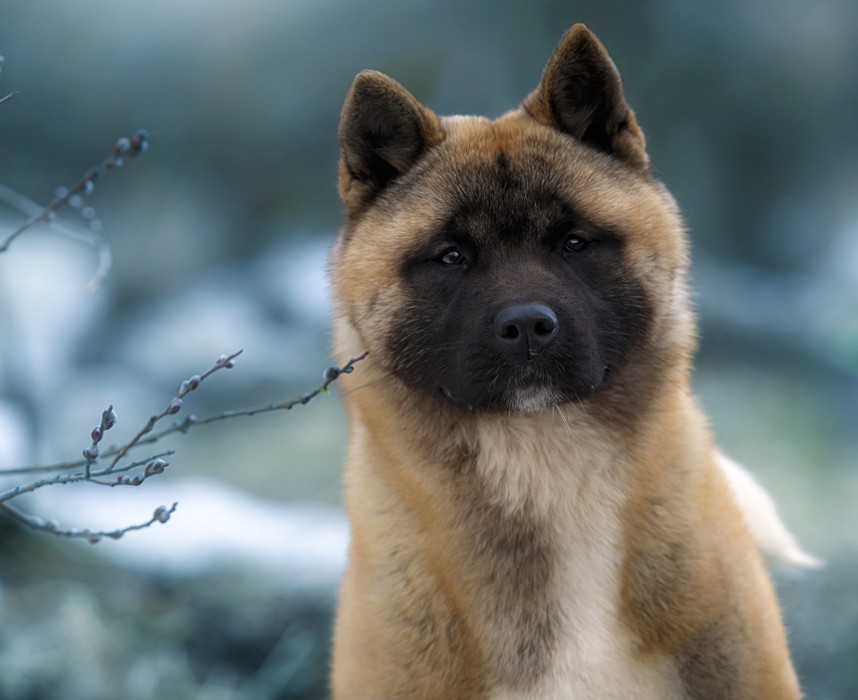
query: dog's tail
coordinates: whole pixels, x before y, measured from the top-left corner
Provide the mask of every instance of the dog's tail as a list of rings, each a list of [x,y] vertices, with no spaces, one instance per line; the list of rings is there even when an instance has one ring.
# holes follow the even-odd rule
[[[750,532],[757,545],[767,554],[791,564],[804,567],[817,568],[822,566],[823,562],[805,551],[800,547],[794,535],[789,531],[779,515],[772,497],[751,475],[746,469],[721,452],[716,451],[716,461],[726,477],[740,509],[744,516]]]

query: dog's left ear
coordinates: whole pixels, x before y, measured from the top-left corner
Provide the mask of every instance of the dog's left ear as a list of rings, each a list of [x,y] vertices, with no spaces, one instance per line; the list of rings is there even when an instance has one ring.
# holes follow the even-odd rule
[[[626,100],[619,72],[601,42],[582,24],[577,24],[566,33],[547,63],[538,88],[525,99],[523,105],[526,112],[543,124],[556,128],[586,144],[611,155],[638,169],[647,170],[649,162],[645,147],[645,139]]]

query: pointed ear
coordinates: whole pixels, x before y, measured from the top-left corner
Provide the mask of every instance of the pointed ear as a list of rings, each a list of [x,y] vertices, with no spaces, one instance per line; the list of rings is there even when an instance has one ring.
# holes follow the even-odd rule
[[[410,169],[427,149],[444,139],[438,117],[431,111],[424,107],[400,84],[383,74],[373,71],[364,71],[357,76],[346,98],[339,123],[339,137],[341,150],[339,191],[349,213],[355,213],[387,186],[390,182]]]
[[[646,169],[649,162],[645,147],[644,137],[626,101],[619,73],[603,45],[583,24],[577,24],[566,33],[548,61],[537,89],[525,99],[524,108],[529,114],[543,124],[559,129],[586,144],[609,154],[637,168]]]

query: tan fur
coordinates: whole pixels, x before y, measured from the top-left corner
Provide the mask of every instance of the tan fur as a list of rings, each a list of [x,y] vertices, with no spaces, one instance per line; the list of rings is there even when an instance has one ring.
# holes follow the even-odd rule
[[[494,121],[473,117],[437,118],[390,79],[362,73],[343,110],[341,189],[350,219],[331,257],[336,303],[334,351],[340,361],[369,352],[354,374],[341,379],[351,429],[345,484],[353,538],[336,621],[332,683],[337,700],[451,698],[532,699],[787,699],[800,697],[771,585],[721,469],[708,427],[689,394],[688,379],[695,338],[686,285],[687,249],[678,210],[666,189],[650,176],[642,136],[632,114],[608,117],[612,156],[574,142],[586,129],[567,122],[561,135],[551,113],[548,84],[557,80],[550,61],[541,86],[521,108]],[[588,400],[544,407],[533,397],[534,410],[471,411],[428,398],[393,373],[388,340],[393,324],[410,310],[400,262],[437,223],[474,167],[503,155],[513,161],[538,152],[587,218],[628,237],[623,264],[655,305],[640,353],[607,390]],[[408,111],[406,149],[393,136],[384,159],[401,184],[394,199],[381,183],[358,176],[363,129],[376,94]],[[595,39],[580,24],[565,38],[552,61],[609,58]],[[609,95],[619,111],[624,104],[618,75]],[[612,81],[614,64],[601,63]]]

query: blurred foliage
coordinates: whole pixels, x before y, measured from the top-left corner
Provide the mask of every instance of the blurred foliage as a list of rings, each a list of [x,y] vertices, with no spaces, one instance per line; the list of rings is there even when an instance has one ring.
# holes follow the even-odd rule
[[[21,93],[0,106],[0,182],[42,203],[108,153],[117,137],[141,127],[156,133],[148,156],[99,182],[91,199],[113,248],[115,267],[106,288],[93,297],[80,291],[95,264],[89,251],[46,232],[27,234],[0,261],[0,395],[19,426],[17,459],[55,460],[79,453],[100,410],[115,402],[123,431],[141,424],[184,377],[205,367],[220,353],[246,348],[239,368],[189,409],[201,413],[280,400],[315,385],[328,341],[322,257],[342,218],[336,192],[337,123],[341,101],[358,70],[375,67],[394,76],[439,113],[501,114],[533,89],[552,47],[570,24],[583,20],[602,38],[620,68],[659,173],[681,204],[691,232],[703,333],[697,388],[724,448],[757,472],[808,549],[831,563],[822,573],[777,572],[797,664],[811,698],[833,700],[858,696],[858,541],[855,415],[858,405],[858,5],[852,0],[728,0],[718,3],[539,0],[307,2],[112,2],[108,0],[5,0],[0,8],[0,94]],[[127,571],[101,560],[98,550],[35,538],[7,527],[0,531],[0,697],[13,700],[126,698],[323,698],[333,590],[299,591],[227,563],[204,578]],[[345,426],[336,405],[328,401],[299,414],[269,416],[180,439],[174,470],[215,475],[253,491],[288,500],[338,500]],[[0,231],[18,222],[17,212],[3,212]]]
[[[0,556],[4,564],[0,633],[0,697],[31,700],[116,700],[120,698],[168,698],[172,700],[291,700],[326,697],[332,601],[331,595],[291,589],[287,582],[273,587],[244,571],[222,571],[183,579],[108,567],[92,549],[43,537],[38,539],[4,527]]]

